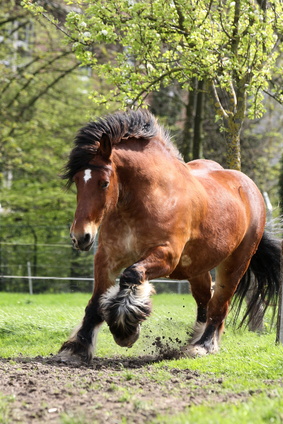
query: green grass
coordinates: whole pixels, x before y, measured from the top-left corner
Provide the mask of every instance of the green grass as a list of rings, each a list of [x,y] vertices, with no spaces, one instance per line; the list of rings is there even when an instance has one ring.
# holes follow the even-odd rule
[[[52,353],[56,353],[69,334],[82,320],[84,313],[84,309],[90,297],[88,294],[79,294],[35,295],[0,293],[0,357],[6,357],[48,355]],[[178,337],[185,340],[189,319],[191,325],[194,321],[195,307],[194,302],[190,295],[155,295],[154,300],[154,311],[151,317],[142,327],[142,334],[138,342],[130,349],[121,348],[116,345],[106,325],[103,326],[99,334],[97,356],[104,356],[123,355],[130,356],[150,354],[154,351],[152,344],[157,336],[176,339]],[[176,333],[176,324],[179,328]]]
[[[47,355],[56,353],[71,331],[82,319],[85,306],[90,296],[86,294],[29,295],[0,293],[0,357],[7,357]],[[244,330],[236,331],[228,325],[222,338],[220,353],[194,359],[184,359],[164,361],[155,366],[163,367],[198,370],[226,376],[225,383],[227,389],[239,385],[239,391],[247,386],[251,389],[258,386],[262,380],[275,379],[282,375],[283,365],[283,347],[275,344],[275,331],[261,335]],[[153,354],[156,352],[154,344],[156,337],[161,337],[164,344],[169,344],[175,347],[186,342],[188,326],[193,324],[195,317],[195,305],[191,295],[164,294],[153,296],[153,314],[142,326],[141,336],[132,349],[122,348],[115,344],[107,325],[103,326],[98,338],[97,356],[136,356]]]
[[[202,374],[222,378],[221,393],[257,393],[244,402],[228,403],[221,404],[192,406],[188,411],[173,417],[160,417],[152,423],[171,423],[182,424],[186,423],[203,424],[213,423],[217,424],[232,423],[283,423],[283,391],[282,387],[283,375],[283,346],[275,344],[275,330],[261,335],[244,330],[236,331],[228,325],[222,339],[220,352],[216,354],[194,359],[183,359],[163,361],[154,365],[155,371],[152,376],[159,384],[165,384],[170,377],[168,370],[172,368],[195,370]],[[82,319],[85,307],[90,296],[85,294],[29,295],[0,293],[0,357],[11,358],[21,355],[31,357],[39,355],[45,356],[56,353],[71,331]],[[188,328],[195,320],[195,303],[190,295],[164,294],[153,296],[153,314],[142,326],[141,336],[132,349],[119,348],[105,324],[99,334],[97,356],[122,357],[149,355],[155,353],[154,340],[161,336],[163,344],[167,343],[175,347],[186,341]],[[5,423],[5,416],[9,401],[3,397],[0,401],[0,423]],[[125,370],[125,379],[135,379],[139,377],[131,370]],[[83,422],[72,418],[65,417],[65,423]]]
[[[275,333],[260,335],[249,332],[244,332],[235,334],[232,330],[227,330],[224,336],[220,351],[216,354],[194,359],[184,359],[171,361],[166,364],[169,367],[184,369],[188,368],[192,370],[200,370],[203,372],[212,372],[218,375],[225,375],[225,387],[235,389],[237,385],[238,390],[251,389],[259,388],[262,380],[268,380],[277,379],[282,376],[283,364],[283,347],[275,344]],[[163,366],[161,364],[156,366]]]
[[[270,395],[263,393],[253,397],[246,402],[232,404],[223,403],[212,405],[193,406],[183,413],[173,416],[161,416],[151,422],[154,424],[178,424],[194,424],[198,423],[203,424],[271,424],[282,424],[283,420],[283,389],[276,389],[276,394],[274,391]]]
[[[12,404],[14,400],[14,397],[12,396],[5,396],[0,394],[0,424],[10,424],[9,415],[10,409],[11,409],[13,405]]]
[[[73,294],[35,295],[0,293],[0,357],[7,357],[47,355],[56,353],[71,331],[81,320],[90,295],[77,293]],[[250,374],[254,378],[273,379],[280,375],[283,365],[283,347],[275,344],[275,333],[271,332],[261,335],[244,330],[235,330],[228,326],[222,338],[220,353],[200,358],[165,361],[156,366],[163,367],[165,363],[167,367],[181,368],[187,368],[226,375],[232,379],[240,377],[250,380]],[[103,325],[98,337],[97,356],[136,356],[152,354],[156,352],[153,344],[157,336],[161,337],[163,344],[169,344],[175,347],[186,342],[189,326],[193,324],[195,317],[195,303],[190,295],[163,294],[153,296],[153,312],[151,316],[142,326],[141,336],[132,349],[122,348],[115,344],[107,325]]]
[[[78,324],[83,315],[83,310],[89,296],[79,294],[73,295],[36,295],[14,294],[0,293],[0,357],[13,357],[21,355],[27,356],[46,355],[57,352],[61,343],[67,336],[73,325]]]

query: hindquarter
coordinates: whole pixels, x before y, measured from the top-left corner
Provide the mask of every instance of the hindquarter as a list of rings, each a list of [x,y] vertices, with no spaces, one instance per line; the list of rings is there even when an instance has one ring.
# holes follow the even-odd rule
[[[246,257],[247,262],[255,252],[264,230],[265,222],[265,207],[263,199],[257,187],[247,176],[240,172],[228,170],[217,170],[207,173],[198,175],[198,180],[202,182],[207,194],[207,207],[206,214],[199,223],[199,227],[192,233],[185,246],[175,273],[173,276],[179,274],[180,278],[189,278],[210,270],[216,267],[232,255],[241,245],[245,247],[245,256],[241,255],[241,261]]]

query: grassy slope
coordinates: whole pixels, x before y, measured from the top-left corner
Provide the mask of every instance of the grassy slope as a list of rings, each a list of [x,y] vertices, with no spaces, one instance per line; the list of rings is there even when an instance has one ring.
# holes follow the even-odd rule
[[[246,331],[234,331],[228,327],[224,334],[220,353],[197,359],[184,359],[165,361],[155,365],[159,372],[166,371],[166,367],[173,368],[197,370],[202,373],[211,373],[225,378],[222,385],[224,391],[237,393],[262,389],[263,393],[255,396],[243,404],[229,405],[202,405],[193,407],[187,412],[173,418],[159,417],[156,423],[203,423],[272,423],[283,422],[283,391],[281,387],[283,370],[283,347],[274,345],[275,336],[274,332],[260,335]],[[0,357],[48,355],[56,352],[71,330],[81,319],[89,296],[84,294],[36,295],[10,294],[0,293]],[[188,295],[155,295],[154,300],[154,311],[150,319],[143,325],[141,337],[132,349],[124,349],[117,346],[109,333],[107,326],[104,326],[99,335],[97,356],[114,356],[118,355],[133,356],[152,354],[154,350],[153,343],[157,336],[165,337],[164,341],[178,345],[177,339],[185,342],[188,324],[193,324],[195,315],[194,300]]]

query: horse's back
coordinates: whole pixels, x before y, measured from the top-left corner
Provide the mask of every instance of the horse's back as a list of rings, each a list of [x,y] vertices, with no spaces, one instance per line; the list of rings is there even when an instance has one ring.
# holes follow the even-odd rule
[[[223,168],[220,164],[211,160],[199,159],[187,163],[191,174],[200,182],[205,189],[208,195],[216,205],[221,198],[223,203],[223,201],[226,196],[231,197],[231,196],[243,203],[248,202],[257,203],[261,209],[265,209],[263,198],[258,188],[252,180],[245,174],[236,170]],[[210,197],[214,195],[217,197]]]
[[[224,168],[218,163],[212,160],[201,159],[197,159],[189,162],[187,164],[191,172],[195,173],[202,172],[207,172],[217,170],[223,170]]]

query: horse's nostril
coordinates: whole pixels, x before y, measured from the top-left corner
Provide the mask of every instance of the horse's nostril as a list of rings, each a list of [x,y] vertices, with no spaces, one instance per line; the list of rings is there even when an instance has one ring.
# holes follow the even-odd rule
[[[84,250],[89,250],[92,244],[92,237],[91,233],[85,233],[85,234],[74,236],[72,233],[71,238],[73,243],[73,247],[77,249]]]

